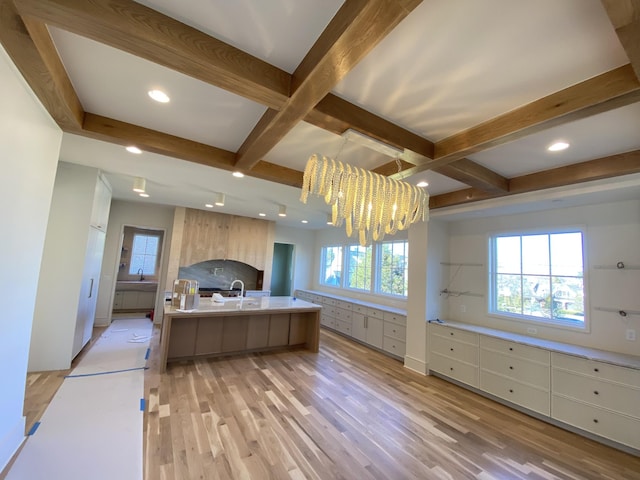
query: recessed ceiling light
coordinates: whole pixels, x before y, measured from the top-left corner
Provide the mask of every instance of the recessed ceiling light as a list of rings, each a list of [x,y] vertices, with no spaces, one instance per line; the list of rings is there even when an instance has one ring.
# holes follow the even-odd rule
[[[259,213],[259,216],[264,217],[267,215],[264,213]]]
[[[301,220],[301,223],[306,224],[309,222],[306,220]]]
[[[287,215],[286,210],[286,206],[282,205],[279,208],[278,216],[282,217],[286,217]]]
[[[213,205],[211,204],[205,204],[205,207],[209,208],[213,208]]]
[[[415,186],[420,187],[427,187],[429,185],[428,182],[425,181],[421,181]]]
[[[566,149],[570,146],[569,143],[563,142],[564,141],[560,141],[552,144],[547,148],[548,151],[552,151],[552,152],[565,150]]]
[[[244,174],[243,173],[239,171],[236,171],[232,173],[233,176],[239,178],[243,178],[244,176]]]
[[[139,196],[146,198],[150,197],[149,196],[149,194],[145,193],[139,193]]]
[[[132,189],[134,192],[143,193],[146,191],[146,179],[142,177],[136,177],[134,180],[133,187]]]
[[[142,152],[142,150],[135,146],[129,146],[125,149],[129,152],[135,154],[141,154]]]
[[[225,194],[223,193],[217,193],[215,203],[215,205],[220,206],[224,206],[225,204]]]
[[[149,90],[148,95],[154,100],[161,103],[168,103],[170,100],[169,96],[164,92],[160,90],[154,89],[156,90]]]

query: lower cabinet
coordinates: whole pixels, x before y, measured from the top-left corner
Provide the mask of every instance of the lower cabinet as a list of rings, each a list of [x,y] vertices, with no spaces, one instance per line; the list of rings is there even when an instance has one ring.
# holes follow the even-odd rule
[[[175,318],[171,321],[167,359],[187,358],[203,355],[209,355],[256,350],[267,348],[306,344],[308,339],[309,317],[306,313],[282,313],[278,314]]]
[[[321,325],[356,340],[361,343],[374,348],[389,355],[402,360],[406,353],[406,316],[401,314],[374,307],[369,305],[345,299],[325,296],[303,291],[297,291],[296,295],[300,298],[322,305],[321,318]]]
[[[574,427],[584,434],[593,434],[598,438],[612,441],[616,445],[628,447],[636,454],[640,454],[640,370],[564,353],[445,325],[431,323],[428,327],[429,343],[429,371],[453,379],[478,391],[538,414],[541,418],[559,425]]]
[[[552,418],[562,422],[640,450],[640,370],[613,365],[559,353],[552,352]]]

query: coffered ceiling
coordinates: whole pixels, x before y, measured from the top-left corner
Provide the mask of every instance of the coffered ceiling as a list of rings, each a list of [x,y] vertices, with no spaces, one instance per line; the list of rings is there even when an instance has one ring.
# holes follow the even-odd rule
[[[185,0],[0,0],[0,42],[64,135],[60,160],[102,168],[113,187],[115,198],[205,209],[218,192],[227,195],[223,212],[256,217],[261,213],[286,225],[316,228],[323,226],[329,208],[315,197],[308,205],[298,202],[307,157],[316,153],[413,183],[427,180],[432,212],[444,212],[455,207],[505,197],[514,205],[532,191],[547,191],[566,198],[587,188],[637,198],[640,192],[640,0],[538,0],[530,3],[505,0]],[[398,158],[388,157],[342,137],[351,128],[404,151]],[[146,177],[149,199],[140,199],[130,190],[134,176]],[[146,92],[155,88],[165,91],[172,100],[164,105],[151,101]],[[571,143],[568,150],[548,153],[546,147],[559,139]],[[285,220],[276,216],[279,205],[286,205],[289,214]],[[133,145],[143,150],[141,155],[129,154],[123,147]],[[231,177],[232,171],[242,171],[246,178]]]

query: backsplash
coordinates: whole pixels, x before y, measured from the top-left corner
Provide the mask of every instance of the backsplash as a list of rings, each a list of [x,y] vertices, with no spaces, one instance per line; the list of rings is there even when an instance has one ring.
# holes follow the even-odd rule
[[[179,279],[197,280],[200,288],[218,288],[224,290],[228,289],[233,281],[237,279],[242,280],[245,286],[245,290],[257,290],[258,270],[250,265],[241,262],[230,260],[209,260],[186,267],[179,267]]]

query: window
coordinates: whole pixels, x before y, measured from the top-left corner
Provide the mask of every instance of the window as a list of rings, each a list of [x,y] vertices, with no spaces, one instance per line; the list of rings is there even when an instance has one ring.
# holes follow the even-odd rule
[[[322,248],[321,273],[320,284],[357,290],[370,293],[406,297],[408,289],[408,240],[377,243],[364,247],[358,244],[353,244],[337,246],[327,246]],[[345,256],[343,261],[343,251]]]
[[[522,235],[499,235],[491,238],[490,295],[489,312],[527,320],[581,328],[585,326],[584,304],[583,253],[583,236],[581,231]]]
[[[398,242],[384,242],[379,244],[378,253],[379,251],[378,285],[377,292],[385,294],[407,296],[408,286],[408,241],[400,241]]]
[[[160,237],[157,235],[134,234],[132,249],[132,255],[129,270],[129,275],[140,275],[144,274],[151,275],[156,275],[156,266],[158,253],[158,249]]]
[[[336,286],[341,286],[342,262],[342,246],[330,246],[322,248],[322,262],[320,283],[325,285]]]
[[[348,288],[358,289],[367,291],[371,291],[372,265],[372,247],[368,246],[364,247],[360,245],[348,245],[347,268],[347,284]]]

